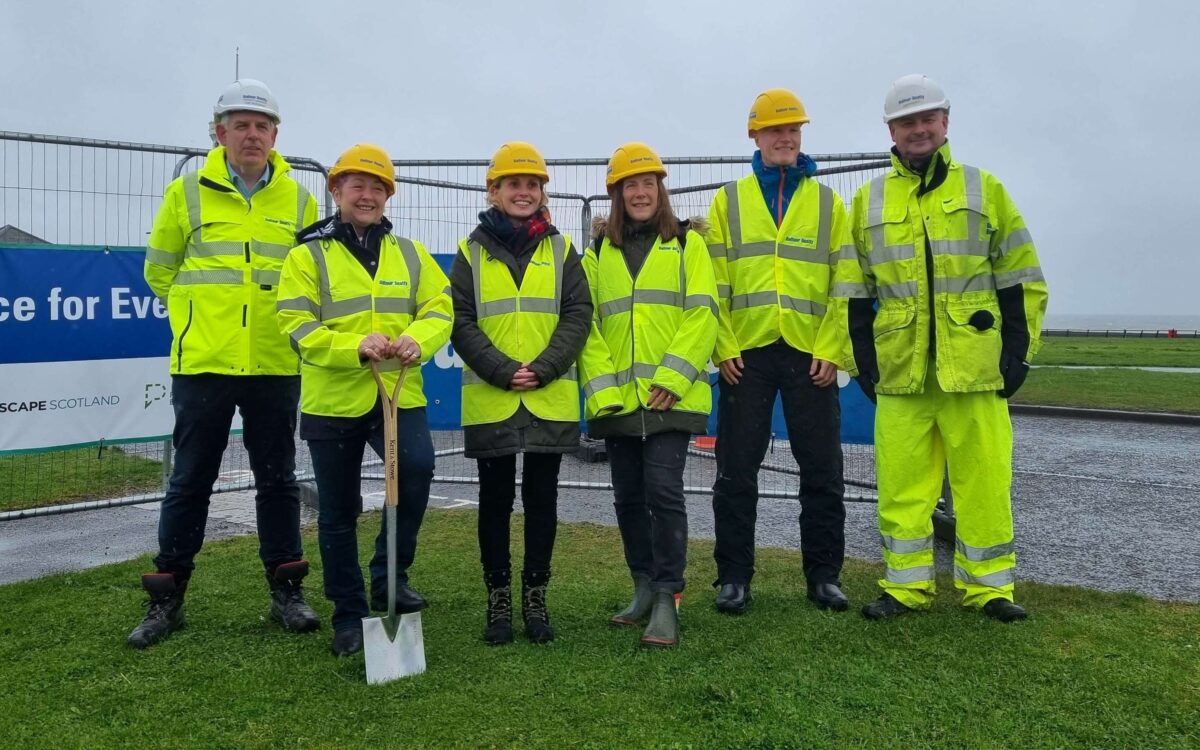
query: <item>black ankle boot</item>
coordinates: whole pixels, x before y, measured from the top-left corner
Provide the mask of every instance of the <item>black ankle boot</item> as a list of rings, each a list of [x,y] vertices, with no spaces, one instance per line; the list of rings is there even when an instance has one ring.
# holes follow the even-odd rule
[[[130,634],[127,639],[127,644],[134,648],[143,649],[164,639],[171,633],[184,627],[186,623],[183,607],[184,596],[188,583],[188,579],[178,580],[172,573],[157,573],[142,575],[142,588],[150,595],[147,614],[143,620]]]
[[[522,601],[525,632],[530,641],[534,643],[545,643],[554,640],[555,634],[549,620],[546,598],[547,585],[550,577],[550,571],[539,571],[535,572],[525,571],[522,577]]]
[[[513,642],[511,572],[505,570],[485,572],[484,578],[488,593],[487,618],[483,639],[489,645],[507,644]]]
[[[317,629],[320,625],[320,619],[304,598],[302,580],[308,574],[309,566],[307,561],[300,560],[281,564],[276,567],[274,573],[266,575],[271,593],[270,619],[281,624],[285,629],[295,632],[305,632]]]

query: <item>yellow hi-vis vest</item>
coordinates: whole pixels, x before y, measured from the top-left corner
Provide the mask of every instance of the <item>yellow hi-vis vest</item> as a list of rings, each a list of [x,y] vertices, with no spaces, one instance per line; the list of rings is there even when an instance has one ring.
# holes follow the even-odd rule
[[[605,237],[598,253],[593,246],[585,252],[583,262],[595,309],[592,328],[580,362],[587,417],[624,415],[646,405],[652,385],[661,387],[679,398],[673,410],[709,414],[713,399],[705,370],[717,336],[716,285],[708,250],[700,235],[690,229],[688,235],[665,242],[659,236],[648,252],[635,280],[631,277],[623,253]],[[621,404],[619,410],[611,411],[614,398]]]
[[[313,415],[354,417],[367,413],[377,401],[377,388],[368,363],[360,360],[357,347],[368,334],[378,331],[391,339],[407,334],[421,346],[421,362],[427,362],[449,339],[453,312],[447,277],[421,243],[389,234],[382,239],[378,266],[374,279],[342,243],[332,239],[313,240],[292,250],[284,264],[278,302],[278,324],[301,356],[301,411]],[[421,368],[411,366],[398,399],[400,409],[426,406]],[[381,361],[382,378],[390,393],[399,375],[399,359]]]
[[[529,363],[544,351],[558,325],[564,261],[570,249],[570,239],[564,235],[559,234],[544,238],[535,249],[518,290],[507,264],[495,259],[480,243],[465,239],[460,242],[460,251],[472,269],[478,327],[499,350],[516,361]],[[580,415],[576,369],[573,365],[566,374],[550,383],[531,391],[515,391],[493,386],[464,365],[462,375],[462,426],[502,422],[514,414],[521,403],[536,417],[547,420],[578,422]]]
[[[202,169],[176,179],[168,185],[147,246],[144,277],[155,294],[166,301],[173,338],[170,354],[171,374],[297,375],[299,360],[274,319],[281,265],[295,241],[295,231],[317,220],[317,203],[307,190],[288,176],[291,167],[274,149],[270,153],[271,180],[247,201],[229,179],[224,146],[211,150]]]
[[[847,348],[843,306],[829,311],[829,296],[840,261],[853,262],[851,246],[846,213],[840,197],[830,188],[812,179],[804,179],[795,191],[781,225],[777,227],[753,173],[718,190],[709,209],[709,230],[706,238],[714,266],[718,292],[719,325],[714,361],[719,362],[739,356],[743,350],[766,346],[781,338],[790,346],[841,366]]]
[[[1048,292],[1032,240],[1021,216],[999,180],[985,170],[951,161],[948,143],[937,154],[949,165],[943,184],[918,197],[922,177],[908,169],[893,154],[893,170],[861,187],[853,200],[853,233],[864,275],[865,289],[852,295],[879,299],[873,331],[879,378],[875,391],[886,395],[922,393],[929,363],[930,294],[936,330],[936,372],[940,387],[947,392],[997,391],[1004,383],[999,370],[1002,316],[995,290],[1021,284],[1030,343],[1028,357],[1037,352]],[[995,323],[982,332],[970,323],[971,316],[982,310],[991,314]],[[926,239],[932,252],[933,270],[932,289],[927,278],[925,254]]]

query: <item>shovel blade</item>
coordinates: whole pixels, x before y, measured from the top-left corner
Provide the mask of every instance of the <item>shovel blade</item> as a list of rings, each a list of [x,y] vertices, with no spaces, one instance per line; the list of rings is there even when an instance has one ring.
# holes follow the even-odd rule
[[[402,677],[423,673],[426,668],[420,612],[400,614],[390,629],[387,617],[372,617],[363,619],[364,653],[367,680],[368,684],[382,684]]]

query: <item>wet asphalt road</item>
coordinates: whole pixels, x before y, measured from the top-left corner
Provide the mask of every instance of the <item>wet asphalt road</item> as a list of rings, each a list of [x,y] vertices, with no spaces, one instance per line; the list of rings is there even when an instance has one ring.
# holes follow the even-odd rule
[[[1076,585],[1110,591],[1136,591],[1155,598],[1200,602],[1200,427],[1014,415],[1016,440],[1013,502],[1018,552],[1018,574],[1022,579]],[[155,551],[157,504],[0,522],[0,584],[120,561]],[[765,498],[760,501],[757,542],[761,546],[799,547],[797,501]],[[214,496],[208,531],[209,539],[254,532],[252,492],[237,492]],[[615,525],[610,492],[565,488],[560,495],[560,517],[564,522],[589,521]],[[874,561],[879,559],[874,504],[857,502],[847,504],[847,555]],[[475,503],[476,487],[462,484],[435,484],[430,507],[470,507]],[[710,496],[688,495],[690,531],[693,537],[713,537]],[[608,464],[586,464],[568,457],[562,477],[578,481],[607,481]],[[689,459],[687,484],[701,488],[712,485],[713,460],[697,457]],[[858,448],[847,456],[848,475],[871,479],[870,453]],[[439,476],[473,475],[473,462],[453,456],[439,459]],[[787,489],[795,486],[796,478],[771,472],[762,475],[763,488]],[[382,483],[365,481],[368,508],[380,504]],[[784,445],[777,445],[768,462],[792,466]],[[939,564],[948,565],[949,547],[940,542]]]

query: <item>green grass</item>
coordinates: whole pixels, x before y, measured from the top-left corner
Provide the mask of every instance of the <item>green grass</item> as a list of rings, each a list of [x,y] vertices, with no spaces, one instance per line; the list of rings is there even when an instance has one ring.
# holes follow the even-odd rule
[[[1053,367],[1039,367],[1031,370],[1025,383],[1013,399],[1013,403],[1138,411],[1200,414],[1200,374],[1155,372],[1106,368],[1076,370]]]
[[[605,619],[624,604],[630,588],[615,529],[585,523],[560,527],[549,601],[560,639],[546,646],[485,647],[479,639],[485,601],[471,511],[436,511],[427,517],[412,577],[433,604],[423,617],[428,673],[381,686],[366,686],[362,657],[338,660],[329,655],[329,626],[314,634],[292,635],[265,621],[267,598],[252,536],[207,545],[188,599],[189,627],[147,652],[129,650],[122,641],[143,610],[137,575],[151,566],[147,559],[0,588],[0,682],[4,687],[0,732],[6,747],[235,747],[239,748],[456,747],[936,747],[1196,747],[1200,739],[1200,607],[1063,587],[1020,584],[1018,594],[1034,615],[1027,622],[1006,626],[959,608],[948,580],[933,611],[877,624],[856,614],[819,612],[805,600],[798,552],[762,549],[752,612],[739,619],[711,611],[712,544],[694,541],[682,613],[682,644],[675,651],[647,652],[636,647],[637,630],[611,628]],[[880,567],[851,561],[842,580],[855,605],[875,596]],[[328,618],[317,569],[308,589],[320,613]],[[306,548],[316,558],[316,542],[309,533]],[[377,515],[368,515],[361,526],[375,527]]]
[[[1159,338],[1125,338],[1067,337],[1049,336],[1043,338],[1044,346],[1036,356],[1035,363],[1039,365],[1151,366],[1168,367],[1200,367],[1200,338],[1177,339]]]
[[[21,454],[0,457],[0,511],[66,503],[74,500],[103,498],[146,492],[162,485],[161,462],[130,454],[118,447],[91,448]]]

